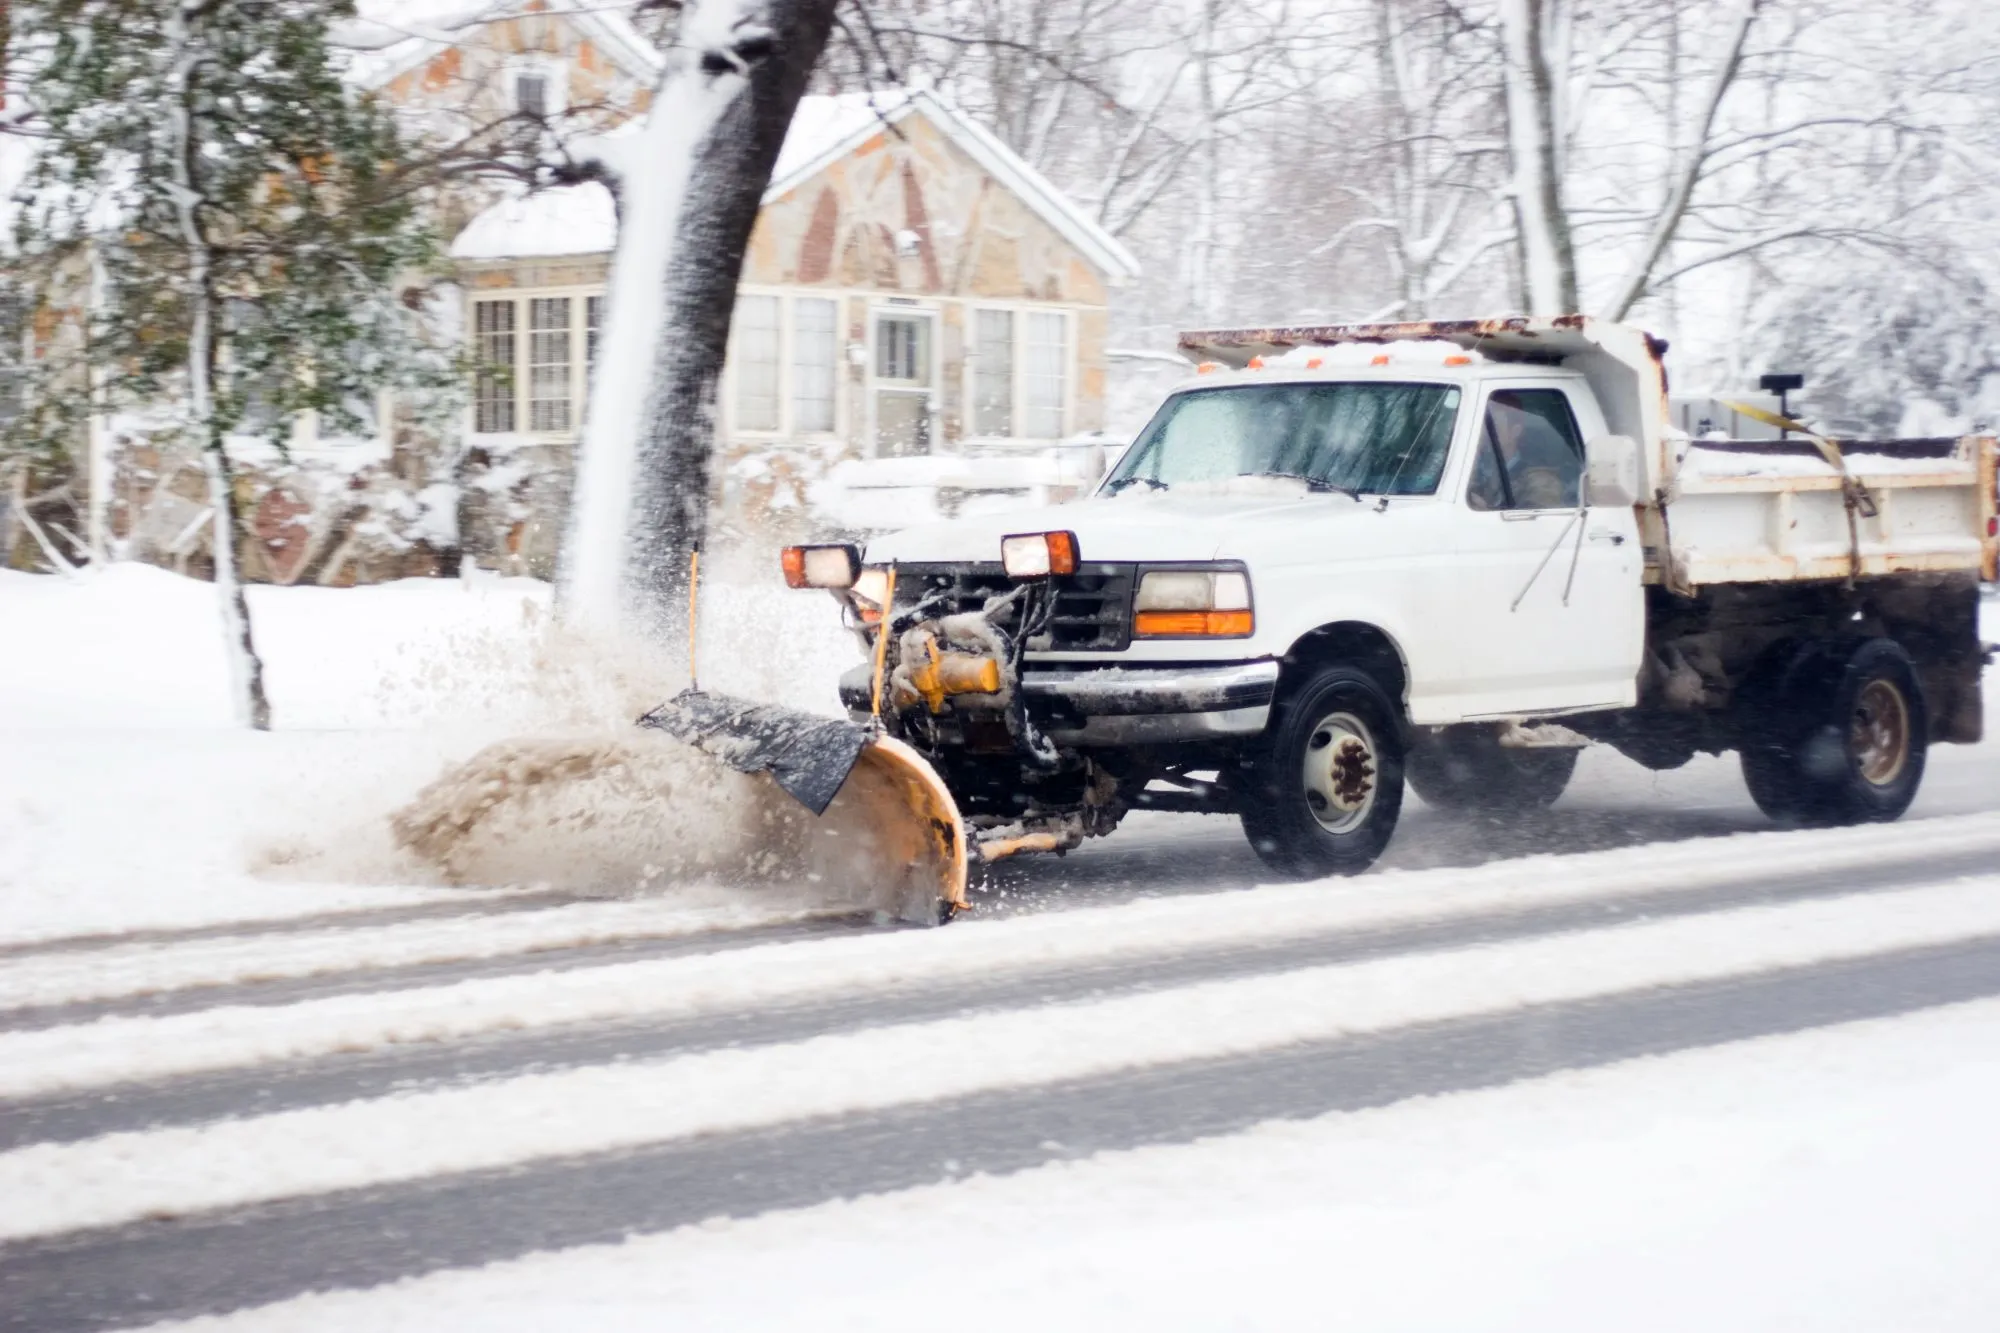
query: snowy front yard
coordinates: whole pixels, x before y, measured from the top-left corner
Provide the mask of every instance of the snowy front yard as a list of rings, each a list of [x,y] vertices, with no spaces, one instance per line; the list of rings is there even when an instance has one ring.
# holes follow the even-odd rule
[[[233,727],[213,587],[145,566],[125,563],[73,580],[0,571],[0,622],[9,648],[0,665],[0,942],[300,914],[494,891],[444,886],[394,851],[387,817],[449,764],[504,736],[584,729],[622,733],[632,717],[685,685],[683,660],[639,657],[608,663],[549,631],[547,585],[528,580],[415,580],[354,590],[252,587],[249,599],[267,669],[276,730],[260,735]],[[813,707],[833,698],[831,680],[856,655],[829,602],[771,586],[715,586],[705,599],[705,654],[719,685]],[[783,653],[758,637],[783,614],[798,625]],[[690,890],[687,905],[715,906]]]

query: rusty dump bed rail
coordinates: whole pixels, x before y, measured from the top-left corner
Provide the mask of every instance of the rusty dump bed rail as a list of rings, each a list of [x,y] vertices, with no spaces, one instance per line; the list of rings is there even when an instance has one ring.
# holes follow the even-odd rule
[[[1671,426],[1663,360],[1667,344],[1636,328],[1577,315],[1350,325],[1275,326],[1186,332],[1178,342],[1184,356],[1239,368],[1301,348],[1425,341],[1449,342],[1504,366],[1524,363],[1573,369],[1589,385],[1611,432],[1640,442],[1645,503],[1638,515],[1647,557],[1646,579],[1682,591],[1709,584],[1837,579],[1917,573],[1975,573],[1989,581],[2000,579],[2000,534],[1996,534],[1996,442],[1993,436],[1871,441],[1691,440]]]

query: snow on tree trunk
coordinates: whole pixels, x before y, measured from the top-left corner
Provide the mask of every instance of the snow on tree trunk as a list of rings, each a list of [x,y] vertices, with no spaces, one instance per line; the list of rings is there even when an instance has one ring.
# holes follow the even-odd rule
[[[230,464],[214,412],[214,304],[210,250],[196,210],[202,201],[195,178],[193,121],[197,70],[210,57],[202,48],[198,28],[207,10],[204,5],[175,0],[167,22],[171,64],[169,112],[175,144],[172,165],[175,202],[188,254],[187,285],[191,316],[187,367],[189,408],[193,427],[202,442],[212,514],[212,541],[216,586],[232,683],[232,698],[239,721],[261,731],[270,728],[270,711],[263,685],[263,666],[254,646],[246,598],[236,570],[235,536],[239,525]]]
[[[1573,242],[1562,197],[1556,134],[1555,83],[1548,59],[1544,31],[1548,0],[1501,0],[1508,130],[1528,312],[1541,315],[1573,313],[1579,306]]]
[[[564,561],[561,604],[570,620],[597,628],[628,626],[664,638],[684,623],[689,558],[706,531],[715,438],[715,406],[742,261],[779,149],[831,29],[838,0],[697,0],[686,13],[643,131],[634,141],[617,142],[612,169],[619,179],[620,233],[610,286],[611,305],[580,455],[578,481]]]

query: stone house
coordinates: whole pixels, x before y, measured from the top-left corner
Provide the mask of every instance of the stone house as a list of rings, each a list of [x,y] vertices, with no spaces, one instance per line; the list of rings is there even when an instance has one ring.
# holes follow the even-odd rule
[[[1008,454],[1039,449],[1103,426],[1109,293],[1137,274],[1129,253],[991,134],[938,94],[920,90],[805,98],[781,153],[745,258],[721,398],[722,475],[738,483],[724,500],[740,515],[804,509],[809,482],[837,460]],[[617,223],[608,191],[587,183],[497,203],[474,218],[451,247],[469,302],[466,327],[484,366],[465,427],[472,446],[554,458],[569,451],[580,425]]]

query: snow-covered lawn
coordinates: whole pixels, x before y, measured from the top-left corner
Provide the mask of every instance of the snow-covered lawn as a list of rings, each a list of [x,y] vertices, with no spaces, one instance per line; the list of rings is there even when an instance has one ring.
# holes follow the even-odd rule
[[[1681,1333],[1685,1330],[1986,1333],[2000,1304],[2000,1195],[1988,1186],[2000,1173],[2000,1001],[1648,1059],[1495,1089],[1262,1128],[1197,1144],[1111,1153],[1002,1178],[972,1179],[406,1281],[370,1292],[321,1295],[179,1328],[232,1332],[369,1330],[712,1329],[1355,1329],[1378,1333]]]
[[[277,726],[262,736],[233,728],[212,586],[128,563],[72,580],[0,571],[0,906],[0,942],[283,916],[490,892],[441,886],[393,853],[386,817],[448,765],[498,737],[558,727],[615,727],[686,683],[680,654],[608,661],[548,630],[547,586],[527,579],[413,580],[354,590],[254,587],[248,591]],[[715,667],[714,686],[824,708],[836,676],[857,654],[825,598],[787,593],[774,576],[738,587],[719,582],[705,599],[704,660]],[[790,652],[775,652],[759,631],[784,622],[795,627]]]

